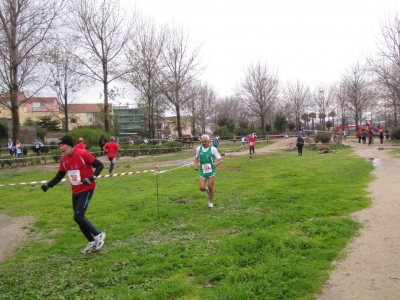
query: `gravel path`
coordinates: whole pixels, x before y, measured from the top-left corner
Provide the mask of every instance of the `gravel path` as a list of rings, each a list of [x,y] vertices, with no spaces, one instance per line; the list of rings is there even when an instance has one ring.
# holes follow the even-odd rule
[[[400,299],[400,261],[398,256],[400,252],[400,204],[397,197],[399,183],[397,174],[400,168],[400,160],[388,152],[394,147],[374,145],[376,146],[369,146],[356,143],[350,143],[356,154],[373,163],[375,167],[372,174],[375,178],[368,186],[368,190],[372,199],[372,205],[368,208],[353,214],[353,218],[363,224],[363,228],[359,230],[359,234],[345,249],[346,257],[342,260],[334,262],[334,269],[330,273],[330,278],[326,283],[321,294],[315,297],[319,300],[345,300],[349,299],[378,300],[394,300]],[[386,150],[377,150],[381,147]]]

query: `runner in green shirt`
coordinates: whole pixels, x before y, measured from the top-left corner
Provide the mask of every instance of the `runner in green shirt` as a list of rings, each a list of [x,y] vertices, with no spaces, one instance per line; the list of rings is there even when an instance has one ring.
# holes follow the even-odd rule
[[[196,148],[196,153],[194,166],[194,170],[199,170],[199,162],[200,166],[199,189],[202,191],[206,191],[207,197],[209,200],[208,208],[213,208],[213,199],[215,191],[214,189],[214,185],[216,173],[216,168],[221,162],[221,156],[216,148],[210,145],[211,141],[208,135],[201,135],[201,141],[202,145]],[[208,180],[208,185],[206,188],[206,183]]]

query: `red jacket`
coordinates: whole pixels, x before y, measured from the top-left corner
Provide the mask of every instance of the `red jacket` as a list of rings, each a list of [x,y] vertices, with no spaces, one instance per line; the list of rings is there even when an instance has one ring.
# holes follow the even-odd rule
[[[248,144],[250,148],[254,148],[255,147],[256,139],[253,137],[249,137],[248,140]]]
[[[119,151],[119,146],[116,142],[110,141],[104,145],[103,149],[107,151],[107,157],[110,158],[116,158],[117,154],[118,149]]]

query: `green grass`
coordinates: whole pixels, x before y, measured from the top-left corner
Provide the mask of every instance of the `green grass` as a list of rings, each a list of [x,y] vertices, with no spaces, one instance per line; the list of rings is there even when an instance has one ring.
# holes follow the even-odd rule
[[[223,159],[216,180],[215,209],[208,210],[206,195],[198,190],[198,173],[190,167],[163,173],[157,177],[149,173],[120,177],[97,179],[98,187],[87,212],[87,218],[100,230],[107,232],[106,244],[99,253],[83,255],[79,252],[87,243],[72,219],[71,192],[68,183],[62,183],[43,194],[40,185],[1,187],[0,212],[13,216],[32,215],[36,221],[31,231],[37,237],[20,245],[14,256],[0,264],[0,299],[43,299],[43,292],[50,292],[46,299],[311,299],[314,293],[320,291],[332,262],[355,234],[360,225],[349,217],[350,213],[368,207],[370,200],[364,189],[371,179],[372,165],[359,158],[352,156],[350,148],[341,148],[338,153],[319,155],[304,148],[303,157],[298,157],[295,151],[260,154],[251,159],[247,157]],[[56,165],[54,172],[37,174],[33,171],[14,176],[2,174],[0,183],[22,182],[50,178],[56,173]]]

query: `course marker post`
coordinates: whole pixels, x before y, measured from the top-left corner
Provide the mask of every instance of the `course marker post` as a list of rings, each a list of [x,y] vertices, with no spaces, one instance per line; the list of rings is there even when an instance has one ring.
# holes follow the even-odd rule
[[[154,173],[156,177],[156,195],[157,199],[158,215],[158,219],[160,219],[160,205],[159,200],[158,183],[158,174],[159,174],[158,170],[158,166],[156,164]]]

